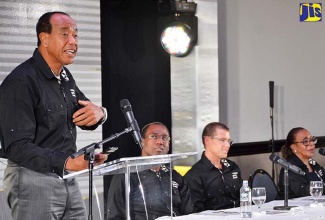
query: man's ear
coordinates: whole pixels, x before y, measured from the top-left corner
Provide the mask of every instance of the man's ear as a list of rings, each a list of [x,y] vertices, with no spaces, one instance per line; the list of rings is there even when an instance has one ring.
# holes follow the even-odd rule
[[[208,136],[204,136],[203,140],[204,138],[203,142],[204,140],[204,145],[203,143],[205,149],[205,145],[206,146],[209,141],[210,143],[210,138]]]
[[[41,42],[41,45],[45,46],[43,47],[48,47],[48,33],[42,32],[39,34],[39,38]]]

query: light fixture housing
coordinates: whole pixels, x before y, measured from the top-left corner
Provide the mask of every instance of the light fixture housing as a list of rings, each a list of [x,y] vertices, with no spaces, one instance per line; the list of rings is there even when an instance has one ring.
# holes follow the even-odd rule
[[[194,14],[196,13],[196,9],[197,5],[195,2],[187,2],[187,0],[175,0],[171,6],[172,6],[172,10],[176,13],[190,13]]]
[[[198,34],[198,19],[195,15],[196,11],[196,3],[192,2],[182,1],[173,1],[169,1],[170,8],[166,7],[165,3],[163,10],[160,10],[165,19],[161,29],[160,38],[161,44],[164,49],[171,55],[179,57],[184,57],[188,55],[192,51],[193,47],[197,44]],[[169,14],[169,17],[164,15]],[[166,8],[168,9],[166,14]]]

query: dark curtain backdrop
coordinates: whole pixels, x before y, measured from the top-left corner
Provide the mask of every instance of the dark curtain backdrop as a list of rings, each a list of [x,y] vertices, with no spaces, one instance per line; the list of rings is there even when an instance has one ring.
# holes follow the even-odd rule
[[[170,83],[170,57],[162,48],[159,40],[158,27],[159,12],[155,0],[101,0],[101,21],[102,63],[102,105],[108,109],[108,119],[103,128],[103,138],[107,138],[113,134],[123,131],[128,126],[120,107],[120,100],[124,99],[128,99],[132,107],[134,115],[139,125],[140,129],[148,123],[155,121],[159,121],[163,123],[171,130],[171,106]],[[131,133],[121,135],[119,138],[104,144],[104,150],[111,146],[119,147],[117,151],[109,156],[110,161],[115,159],[133,156],[139,156],[141,153],[139,146],[135,144]],[[111,176],[104,176],[104,195],[107,195],[107,191],[109,186]],[[104,198],[106,207],[107,198]]]

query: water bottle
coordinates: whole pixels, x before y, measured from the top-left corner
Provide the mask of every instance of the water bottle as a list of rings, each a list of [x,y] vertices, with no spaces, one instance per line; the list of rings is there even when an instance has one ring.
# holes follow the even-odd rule
[[[251,218],[252,214],[251,207],[252,206],[251,191],[250,187],[248,186],[248,182],[249,181],[245,180],[243,181],[243,185],[240,190],[240,213],[242,218]]]

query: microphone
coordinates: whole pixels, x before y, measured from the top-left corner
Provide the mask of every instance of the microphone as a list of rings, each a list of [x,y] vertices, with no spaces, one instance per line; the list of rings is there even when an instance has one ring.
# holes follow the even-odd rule
[[[132,128],[132,134],[137,145],[138,144],[142,150],[142,140],[139,127],[137,121],[135,120],[131,105],[127,99],[124,99],[120,101],[120,105],[122,112],[123,112],[127,122],[128,126]]]
[[[269,81],[269,89],[270,95],[269,93],[270,97],[270,108],[274,108],[274,81]]]
[[[285,168],[287,168],[291,171],[298,174],[303,175],[305,175],[305,172],[303,171],[298,167],[279,157],[274,154],[271,154],[269,158],[269,159],[275,163],[279,164],[280,165]]]
[[[325,155],[325,149],[321,148],[319,150],[319,154],[323,155],[324,157]]]

